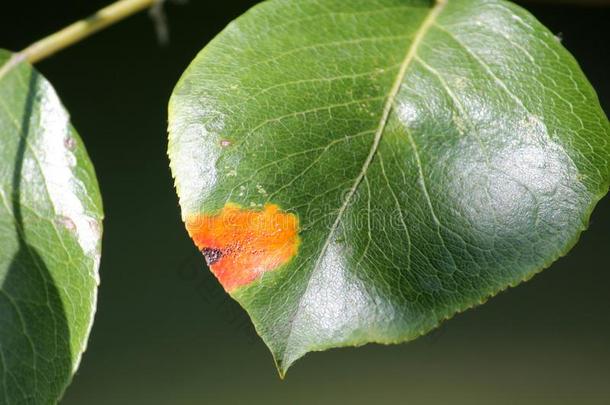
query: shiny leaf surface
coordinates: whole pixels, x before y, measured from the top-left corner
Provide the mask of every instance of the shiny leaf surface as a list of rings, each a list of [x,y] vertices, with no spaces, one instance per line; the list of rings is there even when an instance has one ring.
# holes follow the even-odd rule
[[[94,170],[80,138],[69,122],[69,117],[51,85],[27,63],[16,63],[9,52],[0,50],[0,404],[52,404],[58,401],[77,368],[86,345],[95,310],[102,229],[102,206]]]
[[[169,156],[187,229],[227,291],[248,311],[257,330],[271,350],[281,373],[306,352],[371,342],[394,343],[415,339],[450,317],[532,277],[570,250],[586,227],[593,207],[609,189],[610,126],[594,92],[575,60],[548,30],[522,8],[500,0],[355,0],[272,0],[258,5],[231,24],[196,57],[175,88],[169,107]],[[295,225],[299,238],[290,237]]]

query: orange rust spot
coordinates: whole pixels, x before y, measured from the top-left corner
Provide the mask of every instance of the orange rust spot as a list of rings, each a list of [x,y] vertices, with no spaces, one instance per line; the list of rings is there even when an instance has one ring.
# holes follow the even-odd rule
[[[228,203],[220,212],[214,215],[197,214],[187,218],[186,225],[189,234],[204,255],[209,266],[226,291],[230,292],[253,281],[265,272],[274,270],[290,261],[297,252],[299,244],[298,229],[298,219],[294,214],[282,212],[276,204],[266,204],[262,210],[253,210],[245,209],[236,204]]]

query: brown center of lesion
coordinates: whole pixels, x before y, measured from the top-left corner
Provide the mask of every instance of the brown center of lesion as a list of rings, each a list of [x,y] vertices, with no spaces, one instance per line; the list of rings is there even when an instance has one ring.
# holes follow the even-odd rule
[[[201,252],[205,258],[206,262],[208,266],[212,265],[217,262],[222,258],[223,254],[223,253],[220,249],[210,248],[202,248]]]

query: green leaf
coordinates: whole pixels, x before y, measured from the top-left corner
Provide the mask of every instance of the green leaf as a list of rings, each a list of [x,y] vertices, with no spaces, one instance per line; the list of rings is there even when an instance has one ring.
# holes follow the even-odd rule
[[[596,95],[576,62],[553,35],[525,10],[500,0],[427,1],[423,0],[272,0],[258,5],[231,24],[196,57],[175,88],[169,107],[169,155],[186,227],[224,287],[248,311],[257,330],[271,350],[281,373],[307,352],[371,342],[394,343],[412,340],[436,327],[442,321],[532,277],[570,250],[586,227],[593,208],[609,188],[610,128]],[[298,220],[298,239],[290,237],[294,217]]]
[[[86,344],[95,311],[102,230],[102,205],[94,169],[81,140],[69,121],[69,117],[51,85],[27,63],[19,63],[10,53],[0,50],[0,404],[51,404],[57,402],[77,369]]]

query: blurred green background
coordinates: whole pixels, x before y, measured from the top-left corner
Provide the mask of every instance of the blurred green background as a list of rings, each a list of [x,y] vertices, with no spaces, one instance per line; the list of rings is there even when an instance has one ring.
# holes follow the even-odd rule
[[[570,254],[530,282],[501,294],[485,305],[453,318],[432,334],[411,343],[388,347],[375,345],[310,354],[291,368],[286,381],[279,380],[270,355],[255,333],[245,313],[219,288],[183,229],[166,155],[166,104],[174,84],[195,54],[224,26],[256,2],[232,0],[217,2],[191,0],[187,5],[167,5],[171,42],[165,48],[158,45],[151,20],[142,13],[37,65],[59,92],[88,148],[98,174],[105,205],[106,217],[98,312],[89,345],[80,368],[62,403],[135,405],[228,403],[273,404],[387,403],[442,404],[610,404],[610,199],[603,200],[595,213],[589,230]],[[610,9],[528,4],[528,8],[555,33],[561,33],[565,46],[574,53],[599,94],[606,111],[610,111]],[[0,18],[0,47],[16,50],[109,3],[101,0],[57,0],[50,2],[3,2]]]

